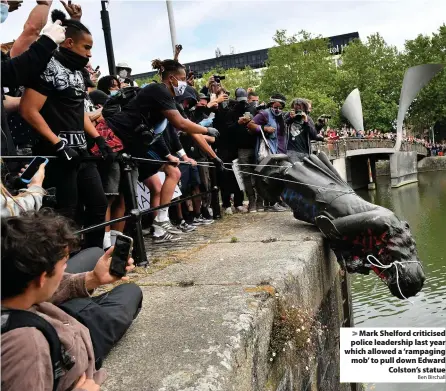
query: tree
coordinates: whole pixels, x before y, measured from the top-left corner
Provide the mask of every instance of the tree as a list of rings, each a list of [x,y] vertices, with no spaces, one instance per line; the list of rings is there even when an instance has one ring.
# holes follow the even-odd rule
[[[203,75],[203,77],[195,82],[195,86],[198,91],[205,85],[211,76],[216,75],[225,76],[225,79],[221,81],[222,86],[233,96],[236,88],[243,88],[245,89],[252,88],[256,89],[260,84],[261,76],[258,71],[253,70],[249,67],[246,67],[242,70],[236,68],[226,69],[228,70],[220,69],[215,69],[211,70]]]
[[[270,49],[268,53],[268,67],[264,73],[259,90],[262,99],[266,100],[275,93],[280,93],[286,96],[287,102],[291,103],[293,99],[298,97],[310,99],[313,103],[314,111],[313,116],[317,118],[321,113],[333,115],[333,123],[339,123],[339,106],[335,99],[335,82],[336,66],[328,51],[329,41],[319,36],[315,37],[305,31],[289,36],[285,30],[278,30],[273,38],[277,46]]]
[[[336,75],[337,99],[342,104],[353,89],[358,88],[361,94],[364,119],[364,125],[366,129],[378,129],[382,131],[392,130],[397,116],[400,91],[404,73],[404,64],[401,56],[396,47],[388,45],[378,33],[368,37],[364,43],[356,39],[346,47],[341,55],[341,64]]]
[[[159,74],[157,74],[152,77],[149,77],[137,79],[135,80],[139,86],[141,86],[145,84],[149,84],[153,82],[155,79],[158,83],[161,82],[161,79]]]
[[[435,123],[446,120],[446,71],[444,70],[432,79],[428,85],[423,88],[409,109],[407,117],[407,123],[412,126],[413,130],[418,133],[422,133],[424,129],[429,129],[435,125]],[[406,40],[404,58],[406,67],[429,63],[441,63],[446,64],[446,26],[444,23],[437,32],[430,36],[426,36],[420,35],[413,40]]]

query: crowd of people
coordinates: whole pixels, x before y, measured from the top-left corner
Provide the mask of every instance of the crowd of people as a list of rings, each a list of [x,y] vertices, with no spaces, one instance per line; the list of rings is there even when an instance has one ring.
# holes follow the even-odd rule
[[[329,128],[323,130],[322,134],[327,142],[345,139],[376,140],[390,140],[395,141],[397,136],[396,132],[391,131],[385,132],[376,129],[372,130],[356,130],[352,128],[343,127],[342,129]],[[405,136],[403,138],[403,142],[422,145],[428,150],[428,156],[446,156],[446,140],[442,140],[441,142],[431,142],[428,136],[423,137],[419,136]]]
[[[25,23],[24,32],[2,54],[2,123],[2,156],[58,156],[47,164],[42,164],[26,187],[19,179],[25,168],[16,161],[2,161],[1,210],[2,228],[2,386],[5,390],[46,389],[98,391],[104,379],[102,360],[125,332],[140,311],[142,300],[141,290],[135,284],[121,284],[107,294],[91,297],[94,289],[121,279],[109,273],[110,258],[117,237],[125,231],[125,221],[88,232],[79,239],[74,227],[88,227],[123,217],[129,209],[125,196],[127,183],[123,170],[123,154],[131,155],[134,187],[137,179],[150,189],[150,206],[158,210],[151,213],[146,232],[155,244],[174,242],[186,238],[200,226],[209,226],[224,215],[267,211],[282,212],[289,210],[279,196],[274,202],[265,202],[257,190],[254,169],[269,154],[286,154],[293,162],[300,161],[311,153],[311,142],[348,137],[383,138],[388,136],[375,131],[359,132],[348,129],[337,131],[327,127],[329,115],[312,120],[312,101],[299,97],[290,102],[280,93],[272,95],[267,102],[261,102],[254,88],[226,90],[218,75],[213,75],[202,89],[196,90],[194,77],[179,61],[181,46],[177,47],[174,59],[151,61],[161,80],[140,86],[131,77],[131,67],[126,63],[118,63],[115,75],[100,77],[100,71],[92,65],[93,39],[91,32],[82,22],[82,8],[77,5],[60,1],[68,15],[58,10],[51,12],[51,23],[47,24],[52,1],[38,1]],[[21,3],[1,0],[1,22],[7,22],[7,13],[18,10]],[[169,207],[178,185],[185,201]],[[130,257],[127,270],[135,268]],[[240,175],[233,172],[234,163]]]
[[[227,91],[217,75],[210,78],[204,88],[197,92],[194,79],[179,61],[180,46],[174,59],[151,61],[161,79],[140,87],[132,80],[130,65],[118,63],[116,75],[100,77],[100,71],[92,65],[93,36],[82,22],[82,7],[60,1],[69,16],[59,10],[51,12],[51,23],[47,24],[52,1],[37,1],[20,36],[2,52],[2,156],[50,156],[26,184],[20,178],[26,169],[18,159],[2,161],[1,208],[2,230],[2,386],[5,390],[46,389],[98,391],[105,376],[101,367],[103,359],[126,331],[139,312],[142,301],[142,291],[134,284],[121,284],[105,294],[92,296],[96,287],[127,279],[110,274],[110,264],[116,238],[125,231],[125,221],[77,235],[75,229],[97,225],[124,216],[130,207],[124,196],[127,185],[123,170],[124,153],[131,156],[133,186],[138,179],[150,189],[150,206],[154,209],[146,233],[151,236],[154,244],[177,241],[203,225],[209,225],[224,214],[288,210],[279,197],[273,202],[264,202],[257,190],[251,173],[262,158],[272,153],[287,153],[291,159],[299,160],[311,153],[311,140],[323,140],[317,133],[326,123],[322,118],[315,125],[310,115],[312,103],[304,99],[295,99],[288,113],[286,98],[278,93],[261,105],[254,89]],[[1,1],[1,21],[7,23],[8,13],[19,10],[20,2]],[[179,184],[183,197],[195,196],[177,205],[168,207]],[[241,185],[231,167],[236,158],[241,168]],[[134,269],[133,260],[129,257],[126,270]]]

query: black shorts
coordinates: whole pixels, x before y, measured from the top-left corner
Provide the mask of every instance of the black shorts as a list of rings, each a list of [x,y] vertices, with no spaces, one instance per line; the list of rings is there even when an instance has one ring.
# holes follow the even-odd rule
[[[195,187],[200,186],[201,182],[198,168],[199,167],[185,164],[181,164],[179,168],[181,172],[180,188],[183,194],[187,192]]]
[[[135,157],[148,159],[162,161],[166,161],[166,157],[162,157],[163,152],[158,149],[155,144],[148,149],[146,148],[148,147],[134,146],[128,150],[131,156]],[[157,173],[165,163],[159,162],[149,161],[151,162],[138,162],[138,179],[140,183]]]

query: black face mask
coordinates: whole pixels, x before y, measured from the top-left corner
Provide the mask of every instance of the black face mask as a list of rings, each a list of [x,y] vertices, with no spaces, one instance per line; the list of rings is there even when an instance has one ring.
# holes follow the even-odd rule
[[[86,67],[89,61],[89,58],[80,55],[68,49],[63,47],[59,47],[59,50],[55,52],[55,58],[63,65],[71,70],[81,70]]]

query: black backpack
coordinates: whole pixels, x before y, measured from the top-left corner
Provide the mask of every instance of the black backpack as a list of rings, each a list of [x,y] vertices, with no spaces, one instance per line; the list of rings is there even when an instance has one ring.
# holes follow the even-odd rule
[[[66,370],[70,370],[74,365],[74,363],[69,355],[67,355],[60,341],[56,331],[52,325],[40,316],[29,311],[21,310],[1,309],[1,332],[2,334],[15,329],[25,327],[33,327],[39,330],[45,337],[49,345],[53,372],[53,377],[54,381],[53,386],[53,391],[56,391],[60,379],[64,374]]]
[[[127,105],[132,99],[136,97],[141,88],[137,87],[126,87],[120,90],[119,90],[117,94],[108,98],[103,107],[102,112],[103,117],[106,118],[110,117],[115,114],[121,111],[123,107]]]

